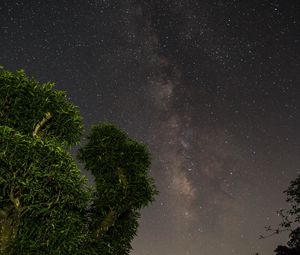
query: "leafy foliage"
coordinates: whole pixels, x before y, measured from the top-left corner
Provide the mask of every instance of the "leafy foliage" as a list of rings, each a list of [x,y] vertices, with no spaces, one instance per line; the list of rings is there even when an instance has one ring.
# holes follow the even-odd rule
[[[94,198],[90,213],[92,222],[96,222],[99,215],[101,220],[96,225],[100,224],[101,228],[94,229],[96,240],[102,238],[106,246],[99,245],[99,251],[105,251],[104,254],[128,254],[130,250],[130,242],[136,232],[138,224],[139,210],[152,202],[156,191],[152,179],[148,176],[147,171],[150,165],[149,154],[145,146],[131,139],[122,131],[110,124],[101,124],[103,125],[93,126],[87,144],[79,151],[78,158],[85,163],[87,170],[91,171],[94,176],[97,190],[94,195]]]
[[[67,98],[64,92],[53,90],[53,84],[47,83],[41,84],[26,77],[22,70],[16,73],[0,70],[0,233],[0,255],[47,254],[128,254],[131,248],[130,243],[138,227],[139,210],[153,201],[156,192],[153,181],[147,174],[150,164],[149,154],[145,146],[131,139],[122,131],[110,124],[94,126],[88,140],[88,144],[80,150],[79,157],[86,166],[95,176],[96,188],[87,185],[87,179],[81,174],[72,157],[65,149],[79,142],[82,130],[81,117],[77,108]]]
[[[31,136],[37,123],[44,118],[46,113],[50,112],[53,117],[44,127],[38,135],[48,138],[54,139],[69,146],[73,145],[79,142],[81,136],[82,128],[81,117],[78,108],[69,101],[64,91],[54,90],[53,91],[54,83],[48,83],[40,84],[36,81],[27,77],[23,71],[19,71],[16,73],[7,72],[0,69],[0,125],[11,127],[25,135]]]

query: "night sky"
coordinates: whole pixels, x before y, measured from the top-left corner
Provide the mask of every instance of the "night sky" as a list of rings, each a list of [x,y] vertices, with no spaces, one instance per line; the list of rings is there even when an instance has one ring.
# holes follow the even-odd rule
[[[138,233],[133,242],[132,255],[250,255],[258,252],[262,255],[271,255],[278,244],[285,244],[288,238],[284,234],[261,240],[258,235],[266,233],[264,228],[267,224],[275,226],[281,221],[275,211],[287,206],[283,192],[300,172],[300,84],[300,0],[193,0],[152,0],[147,1],[119,0],[66,0],[38,1],[22,0],[18,1],[0,0],[0,65],[11,71],[23,68],[30,75],[41,81],[55,81],[57,89],[66,90],[72,101],[79,106],[84,119],[85,128],[87,132],[91,124],[106,121],[114,123],[126,131],[132,137],[147,144],[152,154],[151,174],[155,179],[160,194],[151,206],[143,210]]]

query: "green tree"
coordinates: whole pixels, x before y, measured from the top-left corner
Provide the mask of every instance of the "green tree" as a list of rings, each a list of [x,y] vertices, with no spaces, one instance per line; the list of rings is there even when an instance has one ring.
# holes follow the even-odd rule
[[[102,124],[104,125],[93,126],[91,134],[88,138],[88,142],[79,152],[78,157],[85,165],[87,170],[91,171],[95,178],[96,187],[96,191],[93,195],[93,202],[89,212],[91,221],[90,228],[95,239],[92,244],[99,245],[99,250],[104,251],[103,247],[107,247],[104,254],[111,254],[109,250],[113,249],[113,254],[128,254],[130,250],[130,242],[134,236],[138,225],[139,211],[153,201],[153,198],[156,193],[152,180],[148,175],[147,171],[150,165],[149,154],[145,146],[129,138],[126,134],[110,124]]]
[[[97,125],[93,127],[87,143],[80,151],[78,157],[95,176],[95,186],[88,186],[86,177],[82,176],[74,160],[68,151],[73,145],[78,144],[82,135],[82,121],[78,108],[71,103],[64,92],[53,89],[54,83],[40,83],[27,77],[23,71],[13,73],[0,69],[0,233],[0,255],[47,254],[120,254],[128,254],[131,248],[130,243],[137,229],[140,210],[153,201],[156,191],[153,180],[147,175],[150,164],[149,153],[145,146],[131,139],[122,131],[110,124]]]

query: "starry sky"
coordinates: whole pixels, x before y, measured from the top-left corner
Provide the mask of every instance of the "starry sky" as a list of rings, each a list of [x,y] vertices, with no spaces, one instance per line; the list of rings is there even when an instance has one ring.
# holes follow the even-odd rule
[[[267,225],[275,226],[281,221],[275,211],[286,206],[283,191],[300,172],[300,87],[300,0],[294,0],[139,0],[14,0],[0,0],[0,65],[11,71],[22,69],[40,81],[55,81],[57,89],[66,90],[72,101],[81,108],[86,132],[92,124],[105,121],[114,123],[123,129],[131,136],[147,144],[152,154],[151,174],[155,179],[160,194],[151,206],[143,210],[137,235],[133,242],[132,255],[228,255],[232,254],[249,255],[258,252],[263,255],[271,255],[278,244],[283,244],[288,240],[285,234],[261,240],[258,235],[266,233],[263,228]]]

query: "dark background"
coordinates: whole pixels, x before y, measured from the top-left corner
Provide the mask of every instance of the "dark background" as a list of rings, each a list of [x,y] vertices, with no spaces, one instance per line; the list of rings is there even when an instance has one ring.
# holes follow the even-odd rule
[[[25,69],[26,73],[41,81],[55,81],[57,89],[66,90],[72,101],[80,107],[86,130],[94,123],[109,121],[126,130],[129,135],[147,144],[152,152],[152,162],[151,175],[155,178],[160,194],[153,205],[143,211],[138,234],[133,243],[133,255],[148,255],[183,254],[200,255],[259,254],[270,255],[278,244],[284,244],[288,238],[284,234],[259,241],[259,234],[265,234],[264,225],[277,225],[280,219],[275,211],[287,206],[283,192],[299,173],[300,131],[299,107],[300,101],[299,77],[300,2],[296,0],[264,1],[220,0],[178,1],[87,0],[19,1],[0,0],[0,64],[9,70]]]

